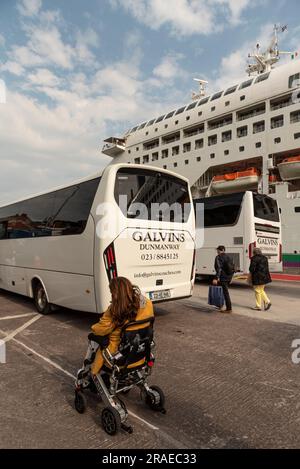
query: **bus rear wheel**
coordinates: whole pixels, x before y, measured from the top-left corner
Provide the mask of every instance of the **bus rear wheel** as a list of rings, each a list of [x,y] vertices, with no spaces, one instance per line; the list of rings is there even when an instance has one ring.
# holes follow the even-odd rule
[[[33,295],[34,293],[34,300],[36,308],[39,313],[43,315],[47,315],[51,313],[52,311],[51,305],[48,301],[47,296],[45,290],[43,286],[40,282],[36,282],[34,286]]]

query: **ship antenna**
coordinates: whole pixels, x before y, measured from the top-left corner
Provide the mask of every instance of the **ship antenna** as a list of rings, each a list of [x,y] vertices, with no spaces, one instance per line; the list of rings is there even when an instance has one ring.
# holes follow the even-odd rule
[[[195,101],[200,99],[205,96],[206,96],[206,86],[208,83],[208,81],[200,79],[194,78],[194,82],[195,81],[199,83],[199,90],[196,94],[196,92],[192,92],[192,99]]]
[[[280,60],[280,56],[286,54],[291,54],[291,52],[280,51],[279,46],[279,42],[278,37],[279,33],[284,33],[287,29],[287,25],[282,26],[274,24],[273,33],[272,39],[269,46],[265,52],[261,52],[260,44],[256,44],[256,52],[248,54],[248,58],[253,60],[248,63],[246,71],[249,75],[258,75],[264,73],[269,72],[273,69],[275,64]]]

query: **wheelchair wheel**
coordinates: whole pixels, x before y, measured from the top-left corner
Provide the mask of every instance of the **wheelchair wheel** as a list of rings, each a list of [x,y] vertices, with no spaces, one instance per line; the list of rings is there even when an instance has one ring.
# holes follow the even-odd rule
[[[157,386],[150,386],[150,392],[147,393],[145,397],[145,402],[147,406],[151,409],[155,411],[159,411],[163,413],[165,413],[166,412],[164,408],[165,401],[165,397],[163,392],[161,388]]]
[[[121,419],[119,413],[113,408],[111,407],[107,407],[103,409],[101,419],[102,417],[102,425],[105,432],[111,436],[115,435],[121,428]]]
[[[78,413],[82,414],[85,412],[87,405],[87,403],[85,395],[80,391],[75,391],[75,395],[74,404],[75,408]]]

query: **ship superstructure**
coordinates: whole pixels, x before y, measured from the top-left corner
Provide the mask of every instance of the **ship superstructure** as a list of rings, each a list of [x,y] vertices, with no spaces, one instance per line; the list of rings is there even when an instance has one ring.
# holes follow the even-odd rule
[[[245,190],[252,190],[271,195],[278,200],[281,211],[283,227],[283,247],[286,267],[300,269],[300,85],[300,60],[293,60],[277,68],[273,68],[280,56],[277,37],[279,27],[275,27],[273,40],[267,51],[261,54],[258,47],[257,52],[251,56],[252,63],[246,68],[250,76],[241,82],[208,96],[203,96],[205,82],[200,80],[200,95],[194,95],[193,101],[163,115],[154,117],[133,127],[120,138],[110,138],[106,140],[102,152],[114,158],[114,163],[123,162],[139,164],[150,164],[177,172],[190,180],[194,197],[200,197]]]

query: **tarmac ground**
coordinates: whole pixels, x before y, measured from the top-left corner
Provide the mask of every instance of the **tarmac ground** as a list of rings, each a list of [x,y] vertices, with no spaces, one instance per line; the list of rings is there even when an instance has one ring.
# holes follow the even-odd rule
[[[202,448],[300,448],[300,365],[292,364],[293,341],[300,339],[300,298],[299,283],[274,282],[268,289],[273,305],[269,312],[255,312],[250,309],[254,304],[253,292],[245,284],[237,283],[230,288],[235,312],[231,315],[222,314],[206,304],[208,284],[200,282],[195,285],[193,298],[159,305],[156,309],[155,335],[156,345],[156,363],[149,384],[158,384],[165,391],[167,414],[153,413],[140,399],[138,390],[133,389],[124,399],[130,412],[129,419],[135,430],[132,435],[122,432],[111,438],[102,429],[100,420],[103,404],[93,396],[89,396],[87,413],[80,415],[73,409],[74,377],[83,360],[87,345],[87,336],[91,326],[99,318],[94,315],[61,309],[49,316],[38,316],[30,299],[0,291],[0,338],[6,341],[6,364],[0,364],[1,377],[0,384],[0,448],[150,448],[171,449]]]

